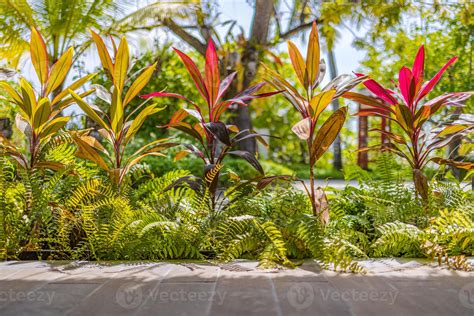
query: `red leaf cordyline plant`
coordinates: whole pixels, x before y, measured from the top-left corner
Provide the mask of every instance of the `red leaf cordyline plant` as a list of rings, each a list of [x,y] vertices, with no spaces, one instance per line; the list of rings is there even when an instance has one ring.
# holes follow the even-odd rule
[[[198,142],[200,148],[190,144],[184,144],[186,150],[180,152],[175,156],[179,159],[191,153],[204,161],[204,181],[192,183],[194,187],[205,187],[210,194],[213,210],[215,205],[218,180],[224,159],[228,155],[236,156],[245,160],[260,173],[264,173],[263,169],[254,155],[247,151],[231,149],[245,139],[253,138],[262,141],[261,135],[248,130],[239,131],[236,126],[228,125],[221,121],[221,117],[232,104],[238,104],[246,106],[249,101],[258,98],[268,97],[279,92],[273,92],[257,94],[265,83],[259,83],[246,89],[228,100],[224,96],[235,78],[236,71],[222,80],[220,79],[218,54],[211,39],[207,48],[204,74],[202,74],[191,58],[174,47],[175,52],[179,55],[202,98],[201,100],[191,100],[179,94],[166,92],[157,92],[141,96],[142,98],[161,97],[171,97],[180,99],[185,101],[189,107],[183,107],[174,113],[166,127],[177,129],[187,134]],[[183,121],[189,117],[198,121],[194,124]],[[191,184],[194,180],[187,178],[186,183]]]
[[[324,77],[326,69],[324,60],[320,60],[320,49],[317,26],[313,23],[308,44],[306,60],[305,61],[293,42],[288,42],[289,55],[298,80],[303,89],[301,93],[295,87],[273,70],[264,65],[267,75],[266,79],[275,89],[282,90],[285,97],[301,115],[302,120],[292,127],[292,131],[301,139],[306,141],[310,159],[309,163],[310,173],[310,190],[305,187],[311,202],[314,215],[319,216],[324,209],[321,204],[320,189],[316,190],[314,182],[314,170],[316,162],[327,150],[337,137],[345,121],[347,113],[347,107],[341,107],[330,116],[327,120],[320,124],[321,113],[326,109],[331,102],[363,81],[365,77],[354,77],[350,75],[341,75],[335,78],[321,90],[317,90]]]
[[[455,119],[444,123],[433,129],[428,128],[428,122],[433,120],[433,116],[446,106],[462,106],[462,102],[471,96],[471,92],[447,93],[427,101],[423,100],[438,82],[445,71],[458,57],[453,57],[443,66],[433,78],[424,83],[424,65],[425,59],[424,46],[420,46],[412,68],[402,67],[399,73],[398,83],[395,90],[388,90],[374,80],[368,80],[363,83],[376,97],[351,92],[345,93],[344,97],[369,106],[359,112],[359,116],[380,116],[391,120],[399,126],[401,132],[376,129],[374,130],[385,135],[393,142],[386,144],[382,144],[376,147],[384,150],[388,150],[408,161],[413,171],[413,177],[416,191],[425,202],[428,198],[428,182],[422,171],[428,162],[433,161],[439,164],[447,164],[466,169],[473,169],[474,163],[462,162],[430,156],[434,151],[448,145],[464,136],[474,128],[474,120],[468,116],[459,116]]]
[[[30,50],[31,60],[40,84],[39,89],[35,90],[32,84],[24,78],[20,77],[18,90],[7,82],[0,80],[0,86],[8,95],[7,101],[16,105],[19,110],[16,116],[16,126],[25,136],[28,142],[28,155],[23,154],[17,147],[6,139],[0,136],[0,151],[15,159],[19,166],[29,170],[39,168],[59,169],[63,167],[61,163],[42,159],[42,150],[51,138],[69,122],[70,116],[60,116],[60,112],[75,102],[69,95],[69,91],[76,90],[92,78],[94,74],[86,76],[75,81],[65,89],[61,90],[72,64],[73,56],[73,47],[69,48],[53,65],[48,53],[46,45],[40,33],[34,27],[31,31]],[[89,95],[94,90],[90,90],[80,94],[84,96]]]
[[[107,114],[95,106],[91,106],[71,90],[70,92],[75,101],[86,114],[90,118],[102,128],[98,132],[112,147],[111,152],[93,137],[81,132],[72,133],[78,149],[76,156],[92,161],[109,174],[111,179],[117,186],[119,190],[129,170],[147,156],[164,156],[161,151],[176,144],[167,142],[167,139],[159,139],[146,144],[131,155],[126,156],[126,149],[147,118],[163,109],[154,104],[145,106],[146,101],[126,115],[126,107],[134,97],[138,95],[152,77],[156,64],[147,67],[137,76],[124,94],[126,80],[131,80],[128,76],[129,68],[129,48],[126,38],[122,37],[113,59],[109,53],[102,38],[92,31],[91,33],[96,45],[103,68],[113,83],[109,93],[107,89],[97,85],[101,98],[109,104],[109,110]]]

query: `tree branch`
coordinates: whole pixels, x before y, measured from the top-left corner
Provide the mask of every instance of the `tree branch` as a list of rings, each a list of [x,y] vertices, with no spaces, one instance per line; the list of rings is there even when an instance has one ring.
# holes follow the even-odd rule
[[[291,38],[293,36],[301,31],[311,27],[313,22],[314,21],[301,24],[279,35],[280,39],[284,39],[283,40]],[[323,21],[321,20],[316,20],[316,23],[319,24]]]
[[[205,56],[206,50],[206,44],[203,43],[197,38],[183,29],[182,27],[175,23],[172,19],[168,18],[167,18],[163,20],[163,25],[167,27],[169,29],[176,35],[183,40],[188,44],[198,51],[201,55]]]

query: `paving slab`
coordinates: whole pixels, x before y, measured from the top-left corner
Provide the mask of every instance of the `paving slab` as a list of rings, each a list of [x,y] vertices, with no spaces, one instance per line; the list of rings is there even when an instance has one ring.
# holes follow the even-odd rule
[[[361,261],[361,265],[367,270],[367,274],[350,274],[321,270],[317,262],[309,260],[295,269],[260,270],[256,261],[239,260],[229,264],[196,262],[0,262],[0,315],[155,315],[278,315],[404,315],[474,315],[474,272],[450,271],[425,260],[409,259],[379,259]]]

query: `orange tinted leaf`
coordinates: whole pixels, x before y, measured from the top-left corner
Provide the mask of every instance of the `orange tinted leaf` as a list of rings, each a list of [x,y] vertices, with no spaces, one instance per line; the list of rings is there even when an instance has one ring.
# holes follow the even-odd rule
[[[124,86],[125,81],[128,70],[129,62],[129,50],[128,43],[125,37],[122,37],[117,52],[115,59],[114,71],[113,74],[114,84],[118,87],[121,92]]]
[[[70,85],[62,91],[57,95],[53,98],[52,105],[54,105],[60,101],[69,94],[69,90],[73,90],[73,91],[77,89],[83,85],[88,81],[94,77],[97,73],[93,73],[86,76],[77,80]]]
[[[49,118],[51,113],[51,105],[48,99],[44,98],[40,100],[33,116],[33,127],[35,131],[39,129]]]
[[[293,42],[289,41],[288,42],[288,49],[291,61],[296,74],[301,84],[305,87],[309,86],[308,85],[306,78],[306,67],[305,62],[301,54],[296,46]]]
[[[406,144],[406,142],[403,136],[378,128],[374,128],[369,130],[370,131],[375,131],[385,135],[392,140],[400,144]]]
[[[333,98],[336,93],[335,89],[331,90],[330,90],[322,92],[313,97],[310,101],[310,105],[313,111],[313,121],[317,120],[319,116],[327,107],[331,102]]]
[[[174,158],[174,161],[176,161],[180,160],[185,157],[189,155],[189,151],[185,150],[186,151],[181,151],[176,154]]]
[[[120,90],[116,87],[115,86],[112,96],[112,102],[110,108],[111,126],[116,136],[117,135],[119,134],[123,126],[124,114],[124,110],[121,98],[121,94]]]
[[[54,170],[56,171],[61,169],[65,167],[65,165],[61,163],[57,162],[49,161],[42,161],[35,164],[36,169],[37,168],[42,168]]]
[[[375,98],[373,97],[358,93],[354,92],[347,92],[342,95],[342,97],[349,99],[353,101],[361,104],[370,106],[375,108],[379,108],[385,112],[389,112],[394,113],[393,108],[381,102]]]
[[[113,75],[114,67],[109,53],[103,40],[98,34],[91,30],[90,32],[95,43],[98,51],[99,57],[101,61],[103,68],[108,71],[111,75]]]
[[[41,83],[42,84],[46,83],[48,74],[48,55],[45,43],[42,37],[38,31],[33,27],[31,31],[30,48],[31,58],[34,68]]]
[[[104,160],[95,149],[86,142],[79,137],[74,137],[74,140],[78,148],[78,149],[75,154],[76,156],[80,158],[89,160],[95,163],[101,168],[108,171],[108,167]]]
[[[156,67],[157,63],[155,63],[151,66],[146,68],[137,78],[130,87],[127,92],[123,101],[123,106],[125,107],[147,84],[151,78]]]
[[[23,78],[21,78],[20,81],[20,85],[22,93],[23,103],[25,112],[31,120],[35,107],[36,109],[36,96],[33,88],[30,83]]]
[[[67,117],[58,117],[45,124],[42,129],[41,134],[42,138],[46,138],[52,135],[58,131],[66,125],[70,118],[70,117],[65,116]]]
[[[434,157],[436,158],[432,158],[431,160],[438,164],[445,164],[453,166],[457,168],[469,170],[474,170],[474,163],[470,162],[457,161],[450,159],[445,159],[438,157]]]
[[[401,104],[400,104],[395,107],[395,111],[396,121],[403,129],[409,133],[412,133],[413,131],[412,127],[413,123],[413,115],[409,109],[405,106]]]
[[[89,117],[90,118],[102,127],[107,129],[109,127],[108,126],[96,112],[78,95],[74,92],[74,91],[70,90],[69,91],[71,95],[75,101],[79,106]]]
[[[104,147],[102,145],[95,137],[87,135],[82,135],[81,134],[80,139],[86,143],[90,146],[103,153],[107,155],[108,155],[108,153]]]
[[[163,110],[165,107],[161,108],[157,108],[155,103],[154,104],[147,107],[141,111],[133,121],[131,125],[126,134],[126,138],[128,139],[134,135],[140,129],[147,117]]]
[[[45,95],[48,95],[63,83],[69,71],[72,64],[73,53],[73,49],[71,46],[60,58],[52,67],[51,72],[48,79],[46,91]]]
[[[342,107],[336,111],[326,120],[318,131],[312,145],[311,156],[311,160],[313,164],[325,153],[334,141],[342,128],[346,118],[347,112],[347,107]]]
[[[431,114],[431,107],[429,106],[423,105],[416,113],[414,121],[414,125],[415,127],[419,127],[425,122],[428,120]]]
[[[320,49],[318,31],[317,27],[316,22],[313,22],[312,29],[310,34],[308,46],[307,50],[306,65],[307,77],[310,85],[313,85],[319,74],[320,54]]]
[[[452,125],[446,127],[436,135],[436,137],[440,137],[455,133],[456,133],[463,130],[467,128],[469,126],[463,125]]]
[[[23,101],[21,97],[15,89],[6,82],[2,81],[1,83],[0,81],[0,88],[3,88],[14,101],[14,102],[22,108],[22,110],[26,112],[26,111],[23,107]]]

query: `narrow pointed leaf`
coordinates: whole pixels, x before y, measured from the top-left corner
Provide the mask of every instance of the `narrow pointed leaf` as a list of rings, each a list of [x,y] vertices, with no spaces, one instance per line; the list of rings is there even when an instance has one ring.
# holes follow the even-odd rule
[[[449,60],[433,78],[422,87],[419,95],[417,101],[421,100],[421,99],[431,91],[441,78],[446,69],[453,63],[457,60],[457,57],[454,57]]]
[[[51,105],[48,99],[46,98],[42,98],[38,104],[38,106],[35,111],[33,119],[33,126],[36,132],[49,118],[51,113]]]
[[[114,70],[113,75],[114,83],[119,90],[122,91],[124,86],[129,65],[129,50],[128,43],[125,37],[122,37],[117,52],[115,59]]]
[[[413,107],[413,101],[415,93],[416,86],[415,81],[411,72],[409,68],[405,67],[402,67],[399,73],[399,86],[401,93],[409,108],[412,109]]]
[[[114,66],[111,58],[109,53],[103,40],[98,34],[91,30],[91,34],[94,41],[96,45],[101,62],[104,69],[111,75],[113,75],[114,70]]]
[[[223,80],[221,82],[219,88],[219,92],[217,98],[217,100],[221,99],[230,86],[234,79],[237,74],[237,72],[234,72],[229,75]]]
[[[309,39],[307,51],[306,67],[307,77],[310,85],[313,85],[319,74],[320,52],[319,37],[316,22],[313,22],[312,28]]]
[[[42,85],[46,83],[48,75],[49,70],[48,61],[48,55],[45,43],[42,37],[36,28],[32,28],[31,31],[30,47],[31,59],[35,70],[40,81]]]
[[[373,79],[369,79],[369,80],[364,81],[363,85],[364,84],[368,90],[375,94],[378,97],[390,104],[393,105],[397,104],[397,102],[395,98],[384,88],[374,80]],[[363,76],[365,75],[357,73],[355,74],[359,77]]]
[[[416,85],[416,90],[418,91],[421,86],[423,82],[424,76],[424,62],[425,56],[424,45],[421,45],[419,49],[415,58],[415,60],[411,71],[413,75]]]
[[[231,143],[229,133],[225,124],[221,122],[210,122],[205,124],[204,123],[204,127],[220,141],[224,144],[231,147]]]
[[[165,107],[161,108],[156,107],[156,103],[147,107],[141,111],[133,121],[131,125],[126,134],[126,138],[128,139],[135,135],[141,127],[146,119],[148,117],[165,109]]]
[[[290,41],[288,41],[288,49],[293,68],[296,74],[298,79],[303,86],[305,87],[309,86],[305,76],[306,74],[306,67],[305,62],[300,52],[294,43]]]
[[[347,92],[342,95],[342,97],[343,97],[358,103],[369,106],[375,108],[376,108],[385,113],[390,113],[388,112],[394,113],[394,111],[392,107],[388,106],[379,100],[373,97],[358,93],[354,92]]]
[[[85,141],[83,140],[79,137],[74,137],[74,141],[77,145],[78,149],[75,154],[76,156],[80,158],[89,160],[95,163],[101,168],[104,170],[108,170],[109,169],[105,161],[104,160],[96,150]]]
[[[66,125],[70,118],[69,116],[61,116],[63,117],[58,117],[46,123],[43,127],[41,132],[41,136],[42,138],[46,138],[52,135],[58,131]]]
[[[459,132],[469,127],[466,125],[451,125],[446,127],[438,133],[435,137],[442,137],[451,134]]]
[[[107,129],[109,128],[108,126],[96,112],[78,95],[73,91],[69,90],[70,93],[73,98],[78,105],[89,117],[103,128]]]
[[[61,85],[64,81],[69,71],[72,64],[73,54],[73,49],[71,46],[60,58],[52,67],[48,80],[45,93],[46,97],[48,95]]]
[[[319,116],[327,107],[331,102],[336,92],[335,88],[334,90],[325,91],[320,93],[313,97],[310,101],[310,105],[313,111],[313,121],[317,120]]]
[[[209,104],[211,105],[215,104],[219,92],[220,80],[219,67],[218,62],[218,58],[216,50],[213,41],[209,40],[208,46],[206,52],[205,77],[205,82],[207,90],[209,97]]]
[[[127,92],[124,98],[123,103],[124,107],[136,96],[140,93],[143,88],[147,85],[153,74],[157,64],[158,63],[154,63],[153,65],[146,68],[137,78],[130,87]]]
[[[97,75],[97,73],[93,73],[85,76],[75,81],[53,98],[52,105],[54,105],[60,101],[65,97],[69,95],[69,90],[73,90],[73,91],[79,88],[87,82],[91,80],[93,77]]]
[[[438,164],[445,164],[453,166],[457,168],[469,170],[474,170],[474,163],[471,162],[457,161],[450,159],[445,159],[438,157],[434,157],[436,158],[432,158],[431,160]]]
[[[341,107],[336,111],[326,120],[318,131],[313,141],[311,153],[311,160],[314,164],[328,149],[334,141],[341,130],[345,121],[347,113],[347,107]]]
[[[120,90],[116,87],[115,86],[112,96],[112,101],[110,109],[111,125],[112,129],[117,136],[120,132],[123,126],[124,114],[124,110],[121,98],[121,94]]]
[[[1,88],[7,92],[10,97],[11,98],[15,101],[14,102],[22,108],[22,110],[26,112],[26,110],[24,107],[22,98],[14,88],[10,86],[11,85],[6,82],[0,82],[0,88]]]
[[[179,50],[175,48],[174,49],[175,51],[179,56],[183,62],[194,82],[200,93],[206,101],[209,100],[209,97],[207,89],[201,74],[195,63],[191,60],[191,58]]]
[[[264,173],[264,171],[261,165],[255,157],[254,155],[247,151],[238,150],[236,151],[229,151],[228,154],[237,156],[245,160],[261,174],[263,175]]]
[[[35,107],[36,109],[36,96],[33,88],[30,83],[23,78],[21,78],[20,81],[20,85],[22,93],[22,97],[24,106],[24,109],[26,113],[29,117],[31,120]]]

